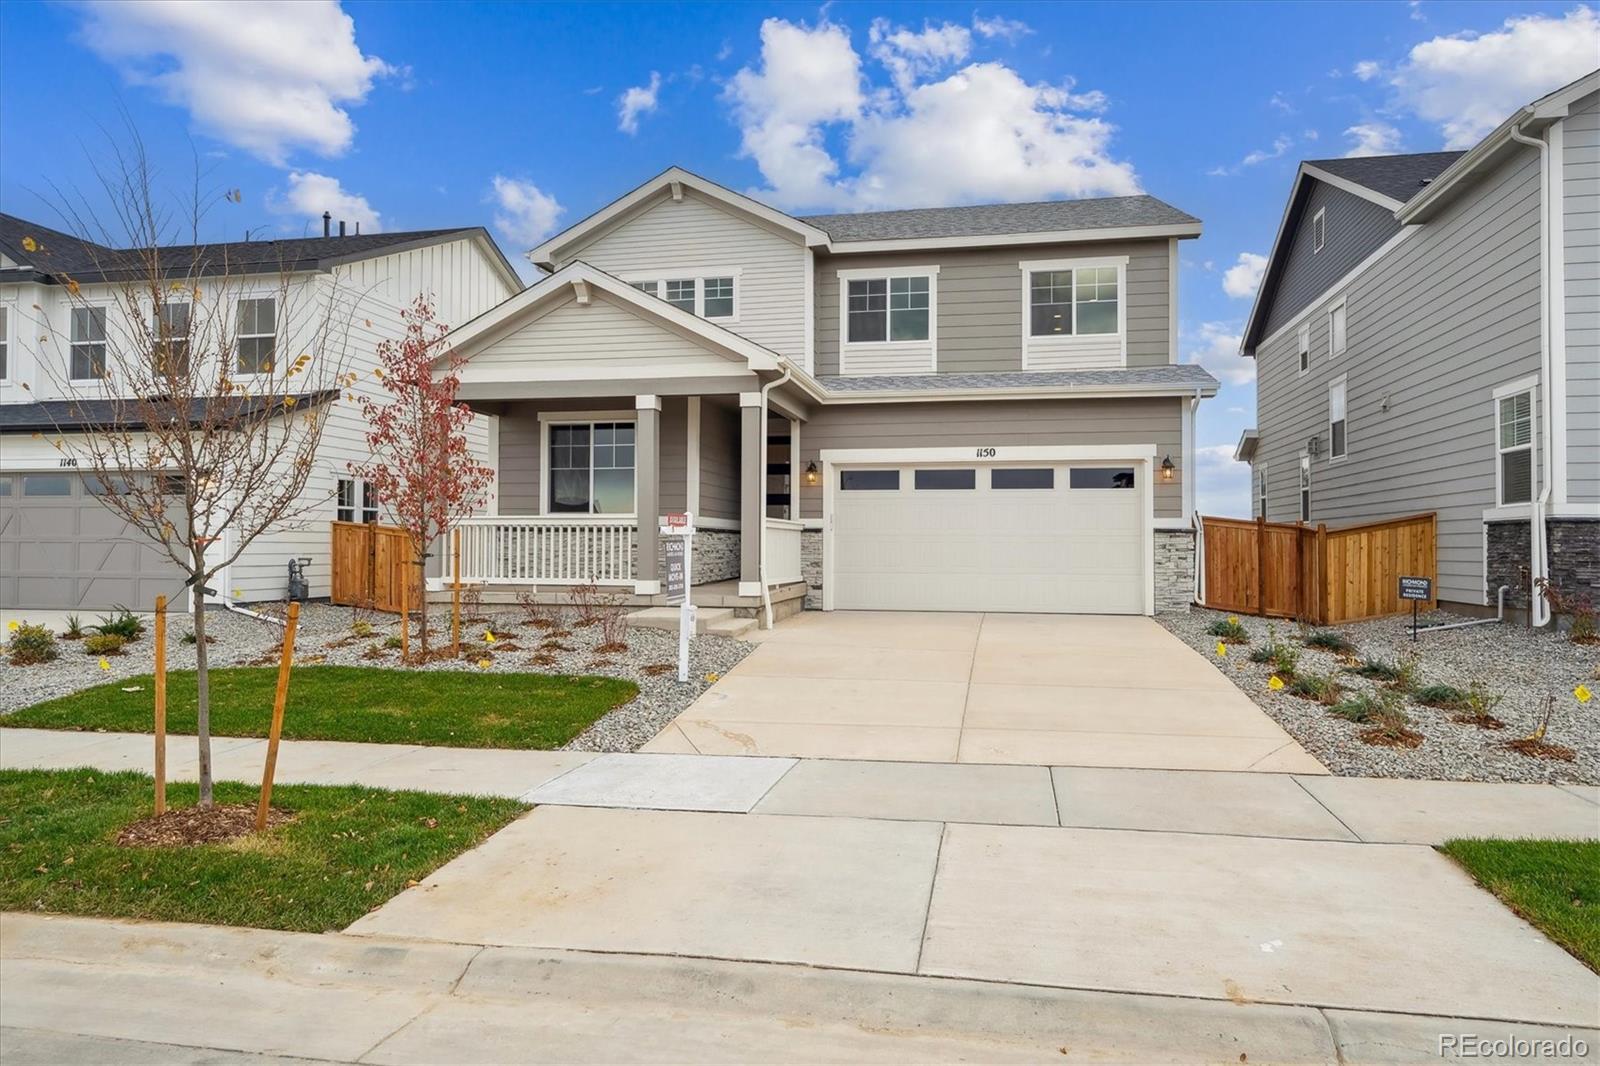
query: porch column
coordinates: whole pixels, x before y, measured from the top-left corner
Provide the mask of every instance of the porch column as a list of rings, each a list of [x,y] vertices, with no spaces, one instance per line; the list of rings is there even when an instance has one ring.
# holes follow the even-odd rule
[[[659,567],[659,441],[661,406],[659,395],[637,395],[636,400],[635,466],[638,561],[634,584],[636,595],[654,595],[660,592]]]
[[[765,413],[760,392],[740,393],[741,434],[740,439],[741,473],[740,484],[741,556],[739,596],[761,595],[760,555],[765,513]]]

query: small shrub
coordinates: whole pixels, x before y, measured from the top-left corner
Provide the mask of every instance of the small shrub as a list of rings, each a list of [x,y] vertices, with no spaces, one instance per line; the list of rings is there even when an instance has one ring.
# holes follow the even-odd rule
[[[1473,680],[1462,697],[1462,702],[1458,714],[1452,716],[1452,720],[1486,729],[1504,729],[1504,723],[1492,714],[1493,710],[1504,700],[1502,694],[1492,692],[1478,680]]]
[[[1574,643],[1583,644],[1600,643],[1600,629],[1597,625],[1596,609],[1591,597],[1585,593],[1567,593],[1546,578],[1535,580],[1535,586],[1540,594],[1548,603],[1553,616],[1565,616],[1569,617],[1568,640]]]
[[[1394,665],[1382,660],[1369,657],[1359,665],[1348,669],[1356,675],[1372,680],[1390,682],[1397,680],[1401,675],[1400,669]]]
[[[1296,676],[1287,689],[1291,694],[1301,698],[1331,706],[1338,703],[1342,695],[1342,690],[1337,680],[1331,675],[1307,674]]]
[[[68,640],[81,640],[85,634],[80,617],[75,614],[68,614],[66,621],[66,627],[61,637]]]
[[[374,632],[374,627],[371,622],[364,620],[357,620],[351,623],[350,630],[351,635],[357,638],[366,638],[371,636]]]
[[[1208,634],[1222,639],[1226,644],[1249,644],[1250,640],[1248,632],[1236,617],[1216,620],[1207,629]]]
[[[1329,714],[1355,723],[1366,723],[1373,720],[1383,709],[1382,702],[1373,695],[1364,693],[1340,701],[1329,709]]]
[[[1422,735],[1409,728],[1409,721],[1397,693],[1389,693],[1393,700],[1384,700],[1382,707],[1371,717],[1369,726],[1358,735],[1363,742],[1374,745],[1404,748],[1415,748],[1421,745],[1424,739]]]
[[[1414,694],[1414,698],[1419,704],[1447,710],[1457,710],[1466,707],[1467,696],[1459,689],[1447,684],[1431,684],[1418,689]]]
[[[389,650],[398,650],[402,648],[403,644],[402,638],[398,635],[389,635],[382,643],[383,648]]]
[[[1396,675],[1390,683],[1397,692],[1410,693],[1417,689],[1421,680],[1420,661],[1414,653],[1406,656],[1396,668]]]
[[[100,622],[93,627],[99,634],[121,636],[125,643],[137,640],[144,631],[145,626],[142,620],[124,607],[118,607],[113,614],[101,616]]]
[[[12,665],[30,665],[52,661],[60,657],[54,634],[44,625],[21,623],[12,633],[7,645],[8,657]]]
[[[83,639],[83,646],[86,652],[92,655],[109,656],[114,656],[122,654],[123,649],[127,642],[126,638],[119,633],[111,632],[103,632],[87,636]]]
[[[1341,633],[1335,630],[1324,629],[1312,631],[1309,635],[1304,637],[1304,643],[1308,646],[1317,648],[1337,654],[1354,654],[1356,650],[1355,645]]]
[[[1299,651],[1286,642],[1276,646],[1272,660],[1274,673],[1285,679],[1293,678],[1296,674],[1299,660]]]
[[[185,645],[194,645],[198,643],[195,634],[191,631],[182,634],[180,638],[181,643]],[[206,638],[206,643],[208,647],[217,643],[217,638],[213,635],[208,634]]]

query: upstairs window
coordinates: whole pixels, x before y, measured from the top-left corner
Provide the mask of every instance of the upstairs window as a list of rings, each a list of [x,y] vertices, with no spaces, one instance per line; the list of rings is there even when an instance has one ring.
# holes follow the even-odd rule
[[[930,338],[931,288],[929,276],[904,276],[900,277],[853,279],[847,281],[847,339],[849,343],[924,341]]]
[[[1315,213],[1312,223],[1313,252],[1318,253],[1324,248],[1326,237],[1326,208],[1321,208]]]
[[[695,314],[696,304],[696,281],[692,279],[670,279],[663,282],[662,298],[674,306],[691,314]]]
[[[703,285],[703,317],[710,319],[719,318],[730,318],[734,316],[734,279],[729,277],[704,278]]]
[[[1328,394],[1328,408],[1330,451],[1330,460],[1339,460],[1346,457],[1347,447],[1346,378],[1342,377],[1330,383]]]
[[[1333,358],[1342,355],[1346,349],[1347,308],[1344,301],[1340,301],[1328,311],[1329,357]]]
[[[733,320],[736,316],[736,276],[727,275],[696,278],[681,278],[662,280],[634,280],[629,283],[633,288],[665,300],[681,310],[704,318]]]
[[[236,338],[237,356],[237,372],[243,374],[263,374],[272,372],[275,358],[276,302],[273,298],[241,299],[238,303],[238,322]]]
[[[1497,401],[1497,463],[1498,501],[1501,506],[1531,503],[1533,495],[1533,392],[1529,389],[1501,397]]]
[[[1300,324],[1297,333],[1297,341],[1299,368],[1299,374],[1305,374],[1309,371],[1310,336],[1310,322]]]
[[[157,376],[186,377],[189,370],[191,304],[185,303],[167,303],[159,306],[153,315],[152,336],[154,347],[152,354],[152,369]]]
[[[1069,269],[1034,270],[1029,272],[1029,333],[1035,337],[1114,334],[1119,332],[1120,306],[1120,268],[1116,266],[1085,266]]]
[[[1072,335],[1074,323],[1072,308],[1073,296],[1073,273],[1069,270],[1055,271],[1034,271],[1030,278],[1030,336]]]
[[[70,379],[76,381],[100,380],[106,377],[106,307],[73,307],[71,311],[69,370]]]
[[[8,308],[0,306],[0,381],[9,380],[9,317]]]

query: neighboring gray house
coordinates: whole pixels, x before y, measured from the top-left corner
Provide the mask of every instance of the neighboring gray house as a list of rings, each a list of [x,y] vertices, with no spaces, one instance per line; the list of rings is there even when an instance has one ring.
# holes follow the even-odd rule
[[[1600,74],[1599,70],[1523,108],[1470,151],[1309,161],[1301,165],[1243,338],[1242,351],[1258,360],[1257,428],[1245,432],[1235,457],[1252,464],[1254,508],[1272,521],[1351,523],[1426,511],[1438,512],[1438,595],[1454,605],[1492,606],[1502,584],[1512,607],[1528,607],[1533,579],[1548,574],[1563,591],[1600,593]]]
[[[463,521],[463,576],[502,594],[590,579],[632,590],[637,600],[661,602],[660,515],[684,511],[694,514],[697,602],[751,609],[769,595],[786,607],[1129,613],[1185,608],[1193,596],[1193,431],[1195,406],[1218,386],[1201,368],[1176,362],[1178,241],[1200,235],[1199,221],[1149,196],[797,218],[674,167],[528,253],[550,276],[451,334],[456,352],[466,356],[460,396],[495,419],[500,485],[497,513]]]

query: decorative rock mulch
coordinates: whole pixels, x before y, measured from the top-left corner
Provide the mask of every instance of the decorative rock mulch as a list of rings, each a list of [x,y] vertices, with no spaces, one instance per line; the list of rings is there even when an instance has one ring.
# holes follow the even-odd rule
[[[600,649],[605,640],[599,624],[578,625],[571,611],[533,623],[517,608],[486,609],[485,617],[463,626],[461,658],[439,653],[449,645],[448,608],[430,610],[431,660],[412,669],[598,675],[628,679],[640,687],[637,698],[603,716],[565,747],[570,750],[631,751],[645,743],[755,647],[751,643],[714,636],[697,636],[691,641],[689,681],[676,681],[677,633],[661,630],[630,627],[624,638],[625,650]],[[0,657],[0,714],[95,685],[149,673],[153,667],[153,642],[148,632],[100,668],[100,657],[87,654],[78,642],[59,640],[60,658],[48,663],[15,668]],[[311,602],[301,607],[295,653],[296,665],[322,664],[400,668],[400,652],[384,645],[400,631],[396,617]],[[283,629],[269,622],[224,610],[207,612],[208,649],[211,666],[276,665]],[[173,616],[169,622],[168,669],[194,669],[196,649],[178,638],[192,629],[188,616]],[[371,625],[368,635],[357,636],[352,623]],[[266,606],[259,613],[281,613],[281,607]],[[412,652],[420,648],[413,622]]]
[[[1299,674],[1336,675],[1347,696],[1381,693],[1385,685],[1352,674],[1341,656],[1304,645],[1297,624],[1196,609],[1187,614],[1158,616],[1157,621],[1209,659],[1335,775],[1485,781],[1600,783],[1600,646],[1574,644],[1562,636],[1507,623],[1423,634],[1412,642],[1409,616],[1329,627],[1343,633],[1355,646],[1355,659],[1375,658],[1396,665],[1415,654],[1422,686],[1443,683],[1465,691],[1474,680],[1501,699],[1492,712],[1504,728],[1489,730],[1460,720],[1459,712],[1423,706],[1408,697],[1404,706],[1409,729],[1422,736],[1415,748],[1366,743],[1360,735],[1370,727],[1331,715],[1324,706],[1269,687],[1272,667],[1249,661],[1249,651],[1269,641],[1272,632],[1299,651]],[[1528,755],[1508,745],[1532,734],[1543,721],[1549,697],[1555,698],[1544,741],[1572,752],[1572,761]],[[1226,657],[1216,656],[1217,638],[1205,632],[1213,622],[1235,616],[1250,634],[1250,645],[1230,645]],[[1422,616],[1424,624],[1467,620],[1439,612]],[[1586,705],[1573,692],[1581,684],[1597,692]]]

